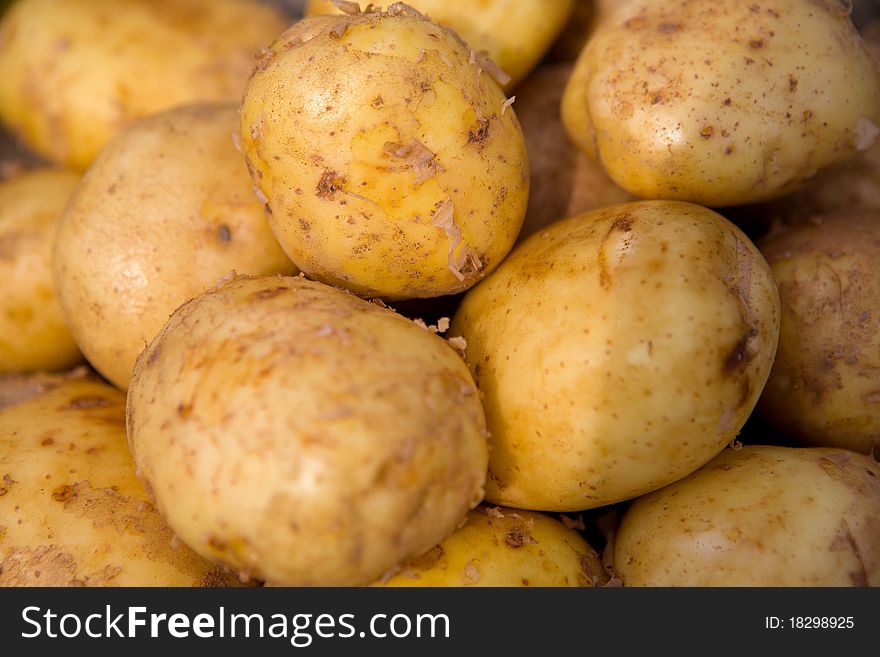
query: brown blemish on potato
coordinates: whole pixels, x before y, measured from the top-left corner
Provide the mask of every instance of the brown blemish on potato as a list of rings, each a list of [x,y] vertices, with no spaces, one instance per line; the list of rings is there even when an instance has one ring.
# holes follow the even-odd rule
[[[673,34],[679,32],[683,26],[679,23],[662,22],[657,26],[657,31],[662,34]]]
[[[326,168],[317,186],[317,195],[322,198],[333,199],[336,192],[342,189],[346,181],[345,177],[337,172]]]
[[[578,578],[580,587],[595,587],[604,584],[608,579],[607,574],[602,566],[598,556],[594,553],[590,554],[586,554],[578,552],[579,570]]]
[[[509,547],[516,549],[520,548],[528,544],[537,544],[538,542],[527,530],[521,527],[513,527],[505,534],[505,544]]]
[[[112,406],[111,402],[106,398],[98,396],[85,396],[72,399],[68,404],[58,410],[86,410],[96,408],[102,408]]]
[[[254,293],[247,298],[252,301],[255,300],[265,300],[274,298],[278,296],[288,289],[286,286],[280,286],[275,288],[261,290]]]
[[[715,130],[714,126],[710,125],[704,125],[700,131],[700,136],[704,139],[710,139],[713,135]]]
[[[226,587],[230,586],[231,580],[231,575],[225,572],[221,566],[217,566],[205,573],[198,586],[205,588]]]
[[[620,232],[627,233],[632,231],[632,222],[633,218],[631,214],[626,213],[619,216],[614,219],[605,236],[600,244],[598,252],[598,258],[600,283],[603,288],[608,289],[612,283],[610,273],[608,269],[606,254],[606,246],[609,239],[615,232]]]
[[[851,551],[857,562],[857,570],[849,573],[853,586],[862,587],[867,587],[869,584],[869,577],[864,559],[862,557],[860,548],[846,519],[841,521],[837,535],[829,547],[829,551]]]
[[[473,143],[480,144],[486,140],[489,136],[490,124],[489,120],[481,117],[478,121],[476,128],[468,132],[468,143]]]
[[[225,224],[221,224],[218,230],[218,237],[221,243],[227,243],[231,241],[231,232],[229,226]]]
[[[38,584],[49,586],[68,586],[75,585],[77,565],[72,555],[54,545],[31,548],[17,548],[8,553],[0,565],[0,586],[32,586]]]
[[[67,502],[74,493],[74,490],[72,486],[65,484],[57,487],[53,490],[52,495],[53,500],[60,502]]]
[[[751,49],[763,49],[765,45],[764,39],[759,38],[757,39],[753,39],[749,40],[748,44]]]
[[[2,484],[0,484],[0,497],[5,496],[11,489],[13,484],[18,483],[8,474],[4,474],[2,480]]]
[[[722,370],[724,375],[728,376],[734,373],[740,372],[755,357],[755,353],[749,348],[751,342],[757,335],[757,331],[751,327],[739,340],[725,359]]]

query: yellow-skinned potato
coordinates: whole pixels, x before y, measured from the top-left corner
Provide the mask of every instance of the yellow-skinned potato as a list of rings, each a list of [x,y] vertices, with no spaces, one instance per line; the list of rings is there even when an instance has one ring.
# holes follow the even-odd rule
[[[0,586],[217,586],[235,582],[219,567],[199,557],[179,543],[153,506],[136,476],[126,441],[124,419],[125,395],[104,383],[76,377],[49,383],[38,394],[0,410]]]
[[[109,144],[84,177],[62,219],[56,235],[53,259],[53,276],[63,310],[79,346],[92,365],[111,382],[124,390],[128,385],[134,361],[177,306],[215,284],[230,269],[247,275],[294,271],[267,225],[262,204],[256,199],[243,158],[232,143],[237,127],[237,114],[233,105],[202,104],[173,109],[135,124]]]
[[[796,223],[811,216],[842,211],[880,210],[880,143],[875,143],[872,147],[849,160],[822,170],[798,191],[762,206],[757,214],[769,218]],[[880,66],[880,20],[876,20],[861,29],[862,43],[877,65]]]
[[[623,518],[615,543],[613,568],[628,586],[880,586],[880,533],[876,524],[880,513],[880,465],[868,456],[836,449],[747,446],[739,450],[727,450],[686,479],[635,501]]]
[[[240,116],[244,148],[255,182],[267,201],[272,227],[286,253],[303,272],[321,281],[348,288],[361,296],[397,299],[446,295],[465,290],[498,265],[511,248],[521,227],[528,196],[528,164],[520,126],[501,89],[481,66],[486,65],[451,32],[430,22],[406,7],[392,7],[390,14],[377,12],[351,16],[320,16],[304,19],[279,38],[263,57],[247,86]]]
[[[51,263],[52,238],[67,201],[80,181],[77,175],[62,170],[41,169],[19,174],[0,183],[0,279],[2,286],[0,297],[0,373],[26,371],[66,369],[81,361],[82,357],[66,324],[52,284]]]
[[[171,527],[194,550],[240,571],[281,585],[363,585],[372,582],[403,560],[421,554],[447,537],[482,497],[487,464],[485,421],[475,386],[458,353],[441,339],[390,310],[306,278],[264,277],[234,279],[180,307],[139,359],[128,397],[128,436],[135,460]]]
[[[880,445],[880,329],[878,311],[880,304],[880,210],[858,213],[843,213],[814,217],[810,220],[779,228],[760,242],[761,249],[772,268],[780,293],[782,313],[779,347],[775,364],[761,399],[760,409],[765,419],[786,434],[807,445],[844,448],[867,453]]]
[[[847,159],[873,145],[880,130],[880,77],[841,3],[810,0],[769,0],[759,3],[725,0],[710,2],[632,0],[600,25],[580,56],[563,100],[563,119],[574,142],[603,164],[614,181],[640,197],[687,200],[715,207],[762,201],[788,193],[822,168]]]
[[[3,17],[0,27],[0,119],[39,153],[52,160],[80,169],[87,167],[104,144],[133,121],[174,106],[201,101],[237,102],[254,62],[254,55],[284,29],[287,21],[271,7],[253,0],[18,0]]]
[[[520,241],[558,220],[595,209],[633,200],[633,196],[614,183],[600,165],[577,148],[568,137],[560,118],[559,108],[564,89],[572,69],[572,64],[561,63],[539,68],[517,90],[517,114],[525,136],[530,168],[530,189],[527,214],[519,237]]]
[[[484,398],[491,447],[486,499],[492,503],[539,510],[568,511],[596,507],[634,497],[673,482],[706,463],[737,435],[753,408],[770,372],[779,331],[779,300],[768,265],[741,230],[711,210],[683,202],[649,201],[614,206],[555,223],[521,243],[492,276],[468,293],[454,319],[451,332],[467,339],[466,359]]]
[[[513,87],[529,73],[541,59],[565,26],[578,0],[471,0],[465,3],[446,0],[409,0],[406,4],[429,16],[433,21],[453,29],[475,50],[485,52],[511,79],[508,86]],[[309,0],[306,6],[306,15],[337,14],[343,11],[336,6],[348,3],[335,3],[330,0]],[[388,7],[394,3],[386,1],[372,4]]]
[[[482,507],[469,513],[464,524],[447,539],[420,557],[404,564],[389,577],[382,580],[378,585],[392,587],[552,587],[590,587],[600,585],[608,579],[598,555],[575,530],[544,514],[498,507]]]

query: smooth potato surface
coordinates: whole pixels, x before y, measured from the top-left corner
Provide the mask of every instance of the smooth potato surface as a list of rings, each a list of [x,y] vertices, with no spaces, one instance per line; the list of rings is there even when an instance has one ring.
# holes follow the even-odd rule
[[[254,55],[284,29],[287,20],[273,8],[254,0],[19,0],[3,17],[0,27],[0,119],[38,152],[49,159],[79,169],[86,169],[102,147],[116,134],[136,120],[174,106],[201,101],[237,102],[254,62]]]
[[[97,370],[122,390],[128,386],[134,361],[177,306],[210,287],[231,269],[243,274],[291,273],[295,270],[275,240],[265,218],[262,204],[255,198],[244,160],[233,144],[233,134],[237,129],[237,114],[232,104],[199,104],[170,110],[135,124],[108,146],[84,177],[60,223],[55,240],[52,273],[65,316],[82,351]]]
[[[128,436],[135,459],[162,512],[179,536],[196,551],[249,575],[280,585],[361,585],[370,583],[403,560],[421,554],[447,537],[482,497],[487,465],[486,423],[475,386],[458,353],[443,340],[390,310],[305,278],[263,277],[235,279],[181,306],[138,361],[128,400]]]
[[[880,531],[876,522],[880,512],[880,465],[868,456],[836,449],[747,446],[738,451],[729,449],[686,479],[636,500],[624,516],[615,543],[614,568],[628,586],[880,586]]]
[[[508,86],[516,86],[540,60],[565,25],[574,7],[583,0],[470,0],[465,3],[446,0],[411,0],[407,4],[429,16],[434,22],[453,28],[475,51],[483,51],[512,78]],[[306,15],[342,13],[331,0],[309,0],[306,7]],[[379,6],[390,6],[392,2],[379,2]]]
[[[725,0],[711,2],[632,0],[599,26],[580,56],[563,100],[563,118],[573,141],[602,164],[617,183],[639,197],[686,200],[714,207],[757,202],[789,193],[822,168],[848,159],[873,145],[880,130],[880,76],[841,2],[805,0],[770,0],[760,3]]]
[[[143,487],[137,479],[125,439],[124,395],[106,384],[84,378],[44,382],[32,391],[30,398],[0,409],[0,586],[217,586],[238,582],[219,567],[199,557],[180,543],[153,507]]]
[[[52,239],[66,203],[76,188],[80,178],[75,174],[57,169],[39,169],[18,174],[6,180],[0,180],[0,318],[0,373],[66,369],[81,361],[82,357],[66,324],[52,283],[51,262]]]
[[[687,203],[654,201],[617,205],[559,222],[523,242],[492,276],[467,294],[453,321],[452,332],[467,339],[466,360],[484,397],[491,446],[486,498],[491,503],[540,510],[567,511],[597,507],[640,495],[685,476],[707,462],[735,437],[754,407],[772,365],[779,329],[779,300],[768,265],[745,235],[717,213]]]
[[[483,507],[469,512],[464,524],[447,539],[418,558],[404,564],[389,577],[377,583],[382,586],[397,587],[503,586],[518,587],[580,586],[585,587],[599,586],[607,580],[607,575],[596,553],[575,530],[544,514],[498,507]]]
[[[782,308],[780,340],[776,361],[761,400],[760,409],[764,418],[781,431],[805,445],[845,448],[866,453],[880,446],[880,252],[880,210],[822,215],[777,229],[760,242],[761,249],[770,264],[779,288]]]
[[[242,137],[254,180],[268,205],[272,228],[289,257],[310,277],[351,290],[362,296],[398,299],[452,294],[468,288],[497,266],[515,242],[525,213],[528,191],[528,164],[521,129],[502,92],[478,58],[451,32],[399,7],[389,14],[376,12],[354,16],[320,16],[304,19],[279,38],[267,51],[247,85],[241,112]]]

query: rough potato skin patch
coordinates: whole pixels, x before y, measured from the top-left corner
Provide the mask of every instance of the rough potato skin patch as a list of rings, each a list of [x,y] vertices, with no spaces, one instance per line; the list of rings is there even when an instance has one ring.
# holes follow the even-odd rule
[[[124,394],[83,374],[34,379],[43,382],[41,390],[0,410],[0,523],[0,585],[33,586],[169,586],[238,585],[237,578],[221,571],[178,541],[164,519],[149,502],[143,485],[138,481],[124,431]]]

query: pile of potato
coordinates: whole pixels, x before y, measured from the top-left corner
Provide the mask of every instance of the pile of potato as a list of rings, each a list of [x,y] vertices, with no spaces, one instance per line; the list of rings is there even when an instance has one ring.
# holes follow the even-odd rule
[[[245,0],[14,0],[0,17],[0,121],[9,133],[0,168],[0,585],[547,586],[880,586],[880,61],[880,31],[836,0],[483,0],[477,4],[416,0],[374,6],[343,0],[274,4]]]

